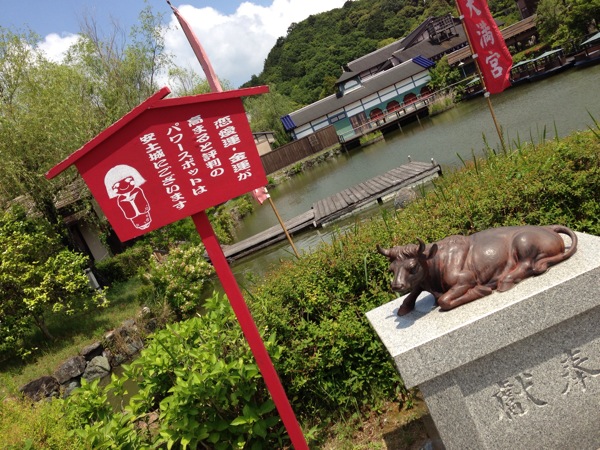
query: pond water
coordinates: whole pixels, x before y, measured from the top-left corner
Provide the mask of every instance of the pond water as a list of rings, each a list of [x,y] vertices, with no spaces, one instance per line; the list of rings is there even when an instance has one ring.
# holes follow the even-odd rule
[[[460,103],[444,113],[410,124],[371,145],[343,153],[338,157],[311,168],[277,186],[270,192],[279,213],[284,221],[309,210],[314,202],[406,163],[409,157],[414,161],[429,161],[433,158],[443,169],[462,165],[461,159],[472,159],[473,155],[482,155],[487,143],[492,149],[500,149],[500,142],[487,101],[482,96]],[[544,136],[548,139],[565,136],[577,130],[584,130],[594,125],[593,117],[600,122],[600,65],[581,69],[571,69],[553,77],[511,88],[500,94],[491,97],[492,107],[504,135],[507,146],[514,148],[517,142],[540,142]],[[232,268],[240,284],[250,273],[258,275],[280,260],[294,257],[291,247],[284,241],[233,263]],[[277,219],[269,204],[254,207],[254,213],[247,217],[237,231],[236,240],[242,240],[277,224]],[[356,220],[351,218],[340,222],[333,227],[303,233],[294,237],[294,242],[299,251],[310,251],[323,241],[328,241],[335,229],[353,226]],[[376,206],[366,213],[379,213]]]

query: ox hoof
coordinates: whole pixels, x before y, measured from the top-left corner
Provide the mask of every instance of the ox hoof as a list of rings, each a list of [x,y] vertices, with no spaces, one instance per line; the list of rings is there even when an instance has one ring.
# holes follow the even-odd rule
[[[411,312],[414,308],[410,307],[405,307],[403,304],[398,310],[397,315],[399,316],[403,316]]]
[[[500,292],[505,292],[509,290],[514,287],[516,283],[514,282],[502,282],[497,284],[497,291]]]

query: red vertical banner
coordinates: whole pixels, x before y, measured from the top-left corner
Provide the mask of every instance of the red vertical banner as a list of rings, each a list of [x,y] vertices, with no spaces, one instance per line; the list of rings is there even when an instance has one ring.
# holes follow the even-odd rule
[[[200,63],[205,74],[212,92],[222,92],[222,88],[210,61],[205,51],[200,42],[197,38],[190,25],[174,6],[167,0],[168,3],[181,26],[197,58]]]
[[[503,38],[490,12],[486,0],[456,0],[459,11],[463,17],[463,21],[472,49],[473,54],[477,56],[478,64],[484,80],[487,91],[491,94],[499,93],[510,86],[510,71],[512,67],[512,58]]]

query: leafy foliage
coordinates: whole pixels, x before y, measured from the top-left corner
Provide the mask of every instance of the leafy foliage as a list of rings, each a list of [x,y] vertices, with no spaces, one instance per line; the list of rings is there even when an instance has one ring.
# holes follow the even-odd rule
[[[447,56],[445,56],[429,71],[431,79],[429,85],[435,90],[439,90],[456,83],[462,79],[461,74],[458,68],[451,68],[448,62]]]
[[[285,263],[267,277],[265,282],[253,290],[253,312],[259,321],[267,326],[289,350],[282,355],[277,369],[296,408],[305,418],[342,415],[377,403],[378,399],[399,397],[407,399],[408,395],[401,380],[364,316],[365,312],[391,299],[383,279],[387,278],[386,269],[371,249],[387,237],[387,231],[382,226],[368,226],[368,230],[358,226],[355,230],[339,236],[333,244],[327,245],[297,261]]]
[[[68,399],[72,429],[91,448],[129,448],[133,449],[157,447],[239,449],[283,448],[287,441],[282,425],[232,311],[226,300],[215,294],[205,305],[205,314],[170,326],[154,335],[137,360],[125,369],[125,375],[119,379],[115,375],[106,389],[100,388],[97,382],[85,384]],[[122,410],[114,412],[108,401],[110,395],[121,396],[127,379],[139,382],[139,390]],[[265,345],[274,361],[279,357],[281,349],[274,344],[275,339],[271,338]]]
[[[120,37],[124,35],[116,27],[110,36],[102,37],[96,24],[87,18],[77,44],[70,48],[68,57],[61,63],[55,63],[46,59],[38,48],[39,37],[33,34],[19,34],[0,27],[0,151],[3,156],[0,162],[0,201],[4,204],[19,196],[28,196],[37,209],[54,226],[61,222],[54,203],[57,192],[73,181],[73,177],[63,176],[51,182],[43,178],[43,173],[118,119],[157,90],[156,73],[168,63],[160,33],[160,16],[146,9],[140,14],[140,26],[133,31],[130,43]]]
[[[280,118],[290,112],[299,108],[299,105],[278,92],[274,86],[271,86],[271,91],[270,93],[245,99],[244,105],[246,110],[250,117],[250,122],[252,130],[271,131],[275,131],[275,142],[272,146],[276,148],[287,142],[289,138],[283,127]]]
[[[0,257],[0,346],[0,357],[4,358],[16,354],[24,357],[34,350],[27,341],[35,324],[48,339],[53,339],[45,325],[45,318],[49,315],[72,315],[95,306],[105,306],[107,302],[104,293],[90,290],[88,283],[88,279],[84,272],[87,261],[86,257],[63,248],[45,222],[26,219],[24,212],[15,211],[2,214],[0,218],[0,245],[3,251]]]
[[[597,30],[600,23],[600,0],[541,0],[537,7],[537,13],[536,26],[542,40],[554,46],[564,45],[569,41],[574,39],[578,40],[585,36],[593,30]]]
[[[138,245],[129,248],[123,252],[112,257],[96,263],[95,266],[99,276],[103,282],[110,285],[114,283],[127,281],[149,266],[152,253],[152,248],[146,245]]]
[[[155,309],[167,304],[173,313],[179,318],[189,317],[195,313],[199,306],[202,298],[202,294],[214,273],[214,268],[204,259],[204,246],[177,247],[172,249],[162,262],[152,258],[150,265],[150,271],[141,275],[145,284],[140,293],[140,301]]]

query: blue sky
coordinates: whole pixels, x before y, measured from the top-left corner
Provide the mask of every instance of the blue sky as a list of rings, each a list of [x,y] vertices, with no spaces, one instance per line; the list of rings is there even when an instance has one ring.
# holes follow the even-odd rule
[[[261,72],[267,54],[280,36],[284,36],[291,23],[300,21],[313,14],[341,7],[347,0],[252,0],[243,2],[238,0],[170,0],[191,25],[207,53],[219,77],[228,80],[235,88],[249,80],[252,75]],[[0,26],[18,32],[31,30],[40,36],[40,47],[51,59],[59,59],[66,49],[75,42],[83,17],[92,17],[105,32],[111,31],[111,21],[115,20],[127,32],[137,21],[140,12],[148,3],[155,12],[165,13],[165,39],[168,51],[174,55],[176,63],[183,67],[201,70],[184,35],[171,12],[166,0],[65,0],[0,0]]]

